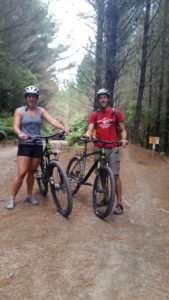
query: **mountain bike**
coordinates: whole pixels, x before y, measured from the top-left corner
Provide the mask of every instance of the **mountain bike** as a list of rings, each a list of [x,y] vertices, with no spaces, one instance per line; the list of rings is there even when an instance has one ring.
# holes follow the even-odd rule
[[[71,158],[68,164],[66,171],[69,178],[71,188],[72,192],[72,196],[76,194],[82,185],[93,185],[87,182],[87,181],[93,172],[96,174],[93,186],[93,196],[92,194],[93,201],[93,205],[94,211],[97,217],[103,219],[109,215],[112,210],[114,202],[115,194],[115,183],[114,176],[112,171],[108,165],[108,162],[106,156],[106,145],[110,144],[114,144],[115,146],[119,146],[121,142],[111,142],[96,138],[91,139],[85,138],[81,138],[81,142],[84,143],[84,147],[83,152],[81,156],[75,156]],[[97,142],[101,143],[102,147],[87,154],[87,144],[92,141],[94,144]],[[90,168],[86,174],[86,158],[92,155],[97,155],[96,159]]]
[[[60,131],[51,135],[30,137],[35,142],[41,140],[43,140],[45,144],[44,146],[43,155],[39,166],[34,175],[37,181],[40,193],[45,196],[48,192],[48,187],[50,184],[50,189],[53,200],[59,213],[66,217],[71,213],[72,209],[72,194],[68,178],[66,172],[61,164],[58,159],[58,155],[57,151],[53,151],[49,140],[53,138],[62,139],[64,136],[64,131]],[[55,157],[51,159],[51,153]]]

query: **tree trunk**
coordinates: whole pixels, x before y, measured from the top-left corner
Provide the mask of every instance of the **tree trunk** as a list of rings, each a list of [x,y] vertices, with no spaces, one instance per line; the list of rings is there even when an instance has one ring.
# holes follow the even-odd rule
[[[168,82],[167,90],[166,103],[165,118],[164,135],[164,151],[169,157],[169,62],[169,54],[167,51],[166,56],[167,68],[167,84]],[[167,24],[168,24],[167,21],[168,13],[169,9],[169,5],[168,0],[166,0],[165,4],[165,8],[166,24],[165,23],[166,27],[165,26],[166,32],[168,27]],[[166,43],[166,49],[167,47],[167,41]]]
[[[149,139],[151,128],[151,116],[152,100],[152,90],[153,92],[152,84],[153,74],[152,76],[153,70],[153,60],[151,57],[150,63],[150,67],[149,82],[150,82],[149,87],[149,92],[148,107],[148,120],[147,129],[146,142],[146,146],[148,150],[149,147]]]
[[[160,120],[161,114],[161,110],[163,99],[164,80],[164,76],[166,59],[166,36],[167,26],[168,8],[168,0],[165,1],[164,10],[163,29],[163,33],[161,47],[161,61],[160,68],[161,66],[160,72],[159,91],[158,96],[157,111],[156,130],[156,135],[159,136],[160,136],[161,123]]]
[[[165,125],[164,140],[165,141],[164,144],[164,151],[169,157],[169,71],[168,73],[168,90],[166,102],[166,106],[165,121]]]
[[[96,68],[95,87],[95,96],[97,91],[97,90],[101,88],[102,86],[102,70],[103,52],[103,31],[104,17],[104,13],[105,7],[104,0],[98,0],[97,3],[97,28],[96,47]],[[96,97],[94,103],[94,108],[98,107],[97,106]]]
[[[143,38],[142,49],[141,66],[141,70],[139,86],[138,94],[137,99],[136,114],[134,123],[133,142],[138,142],[139,134],[139,128],[141,119],[142,103],[144,90],[145,84],[145,79],[147,60],[148,40],[149,26],[150,12],[151,4],[151,0],[146,0],[146,6],[144,22],[144,27]]]
[[[106,66],[105,83],[105,87],[110,91],[111,95],[111,100],[113,100],[115,82],[116,78],[116,65],[117,39],[117,27],[119,19],[118,12],[118,5],[116,0],[108,0],[107,2],[106,17]]]

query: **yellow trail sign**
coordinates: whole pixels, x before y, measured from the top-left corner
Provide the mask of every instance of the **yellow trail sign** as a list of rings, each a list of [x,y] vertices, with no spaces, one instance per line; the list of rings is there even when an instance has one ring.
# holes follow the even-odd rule
[[[149,139],[149,144],[155,144],[153,145],[158,144],[159,144],[159,137],[154,136],[150,136]]]

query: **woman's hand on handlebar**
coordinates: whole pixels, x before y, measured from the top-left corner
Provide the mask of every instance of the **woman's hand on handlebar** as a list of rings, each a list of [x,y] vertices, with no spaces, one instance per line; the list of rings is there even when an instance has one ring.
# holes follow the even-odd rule
[[[20,140],[24,141],[28,140],[28,135],[24,133],[20,133],[18,136]]]
[[[66,133],[67,135],[70,131],[70,129],[68,128],[64,128],[65,135]]]

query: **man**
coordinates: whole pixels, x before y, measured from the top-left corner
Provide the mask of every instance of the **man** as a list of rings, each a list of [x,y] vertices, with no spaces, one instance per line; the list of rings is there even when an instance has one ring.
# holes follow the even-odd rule
[[[110,105],[110,95],[109,91],[103,88],[97,91],[96,97],[98,102],[99,110],[92,112],[89,118],[89,123],[87,131],[84,135],[87,138],[91,138],[94,130],[96,131],[96,137],[108,141],[116,141],[118,137],[117,136],[117,123],[121,131],[122,145],[125,149],[128,143],[126,130],[124,124],[124,119],[121,112],[118,108],[115,112]],[[109,165],[113,172],[115,179],[115,183],[117,203],[116,209],[112,212],[115,214],[120,216],[123,212],[122,197],[122,186],[119,174],[120,169],[119,150],[115,145],[111,144],[106,146],[109,163]],[[97,146],[99,149],[99,143]]]

